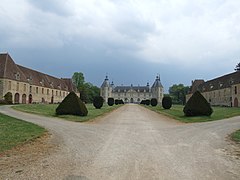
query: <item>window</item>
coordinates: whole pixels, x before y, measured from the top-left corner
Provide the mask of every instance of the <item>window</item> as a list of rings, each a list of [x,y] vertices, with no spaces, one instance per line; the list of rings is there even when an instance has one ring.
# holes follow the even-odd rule
[[[30,86],[30,93],[32,93],[32,86]]]
[[[47,89],[47,95],[49,95],[49,89]]]
[[[237,86],[235,86],[234,91],[236,95],[237,93]]]
[[[52,89],[52,97],[54,95],[54,91]]]
[[[38,87],[36,87],[36,94],[38,94]]]
[[[58,91],[56,91],[56,96],[58,96]]]
[[[16,80],[20,80],[20,74],[18,73],[15,74]]]
[[[17,91],[19,91],[19,83],[17,82],[16,92]]]
[[[42,94],[44,94],[44,88],[42,88]]]
[[[63,97],[65,97],[65,92],[63,92]]]
[[[24,84],[24,92],[26,92],[26,84]]]
[[[8,81],[8,90],[11,90],[11,81]]]
[[[61,92],[60,90],[60,97],[62,93]]]

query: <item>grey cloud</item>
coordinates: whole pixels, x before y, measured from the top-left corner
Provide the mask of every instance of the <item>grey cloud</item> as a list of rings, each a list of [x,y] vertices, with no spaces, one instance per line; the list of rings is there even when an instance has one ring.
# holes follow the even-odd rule
[[[62,16],[68,16],[72,14],[70,9],[68,8],[67,3],[69,1],[61,0],[28,0],[28,2],[34,6],[42,11],[50,13],[53,13]]]

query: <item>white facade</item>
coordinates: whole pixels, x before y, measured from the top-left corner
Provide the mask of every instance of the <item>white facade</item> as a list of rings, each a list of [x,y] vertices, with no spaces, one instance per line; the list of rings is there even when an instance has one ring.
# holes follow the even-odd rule
[[[122,100],[126,103],[140,103],[142,100],[155,98],[159,101],[157,102],[161,102],[164,95],[164,92],[163,87],[161,83],[160,78],[161,77],[157,76],[155,81],[151,88],[148,83],[146,86],[132,86],[134,85],[128,86],[116,86],[116,88],[112,82],[110,85],[108,78],[109,77],[106,77],[101,87],[101,92],[100,94],[104,99],[106,103],[110,97],[116,99]]]

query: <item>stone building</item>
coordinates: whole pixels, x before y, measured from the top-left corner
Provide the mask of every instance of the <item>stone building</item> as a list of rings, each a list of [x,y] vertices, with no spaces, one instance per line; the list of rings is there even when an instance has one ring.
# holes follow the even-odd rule
[[[116,88],[112,82],[110,85],[108,77],[106,77],[101,87],[100,95],[104,98],[105,102],[107,102],[109,97],[111,97],[115,99],[123,100],[126,103],[140,103],[142,100],[147,99],[156,98],[160,103],[162,100],[164,91],[159,76],[157,76],[155,81],[151,88],[148,82],[146,86],[132,86],[134,85],[128,86],[116,86]]]
[[[189,94],[187,94],[186,99],[188,100],[192,95],[195,91],[199,90],[206,99],[211,105],[220,106],[239,107],[240,91],[240,72],[236,71],[238,72],[231,73],[211,80],[205,82],[204,80],[198,80],[192,81],[192,86],[191,86]]]
[[[25,104],[30,103],[28,104],[35,103],[59,103],[65,98],[68,93],[72,91],[77,92],[71,80],[72,79],[60,79],[40,72],[18,65],[12,59],[8,53],[0,54],[0,99],[3,99],[5,94],[9,92],[13,95],[13,103],[21,103]],[[79,97],[79,92],[78,95]]]

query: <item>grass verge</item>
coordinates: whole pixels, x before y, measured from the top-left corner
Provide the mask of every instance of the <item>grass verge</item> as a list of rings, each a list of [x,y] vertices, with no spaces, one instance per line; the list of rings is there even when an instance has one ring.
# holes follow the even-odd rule
[[[28,104],[26,105],[17,105],[12,107],[13,109],[25,112],[30,113],[47,116],[50,117],[57,117],[62,118],[66,120],[78,122],[83,122],[88,121],[95,118],[103,115],[114,110],[121,106],[122,105],[115,106],[117,105],[112,106],[109,106],[105,104],[101,109],[97,109],[91,104],[86,104],[86,106],[88,110],[88,114],[87,116],[83,116],[63,115],[57,116],[55,113],[55,111],[58,105],[54,104]]]
[[[18,145],[26,142],[41,136],[42,135],[46,132],[44,128],[38,126],[31,123],[20,120],[0,113],[0,153],[4,151],[8,150]]]
[[[219,120],[236,116],[240,116],[240,109],[238,108],[230,107],[232,108],[226,107],[212,107],[214,112],[213,113],[210,117],[206,116],[188,117],[184,116],[183,110],[184,106],[180,105],[173,105],[173,107],[171,109],[167,110],[164,109],[160,106],[153,107],[151,106],[143,106],[149,109],[154,111],[172,118],[180,121],[183,122],[187,123],[202,122],[212,121]]]
[[[232,141],[233,140],[237,142],[240,143],[240,130],[237,131],[231,134]]]

